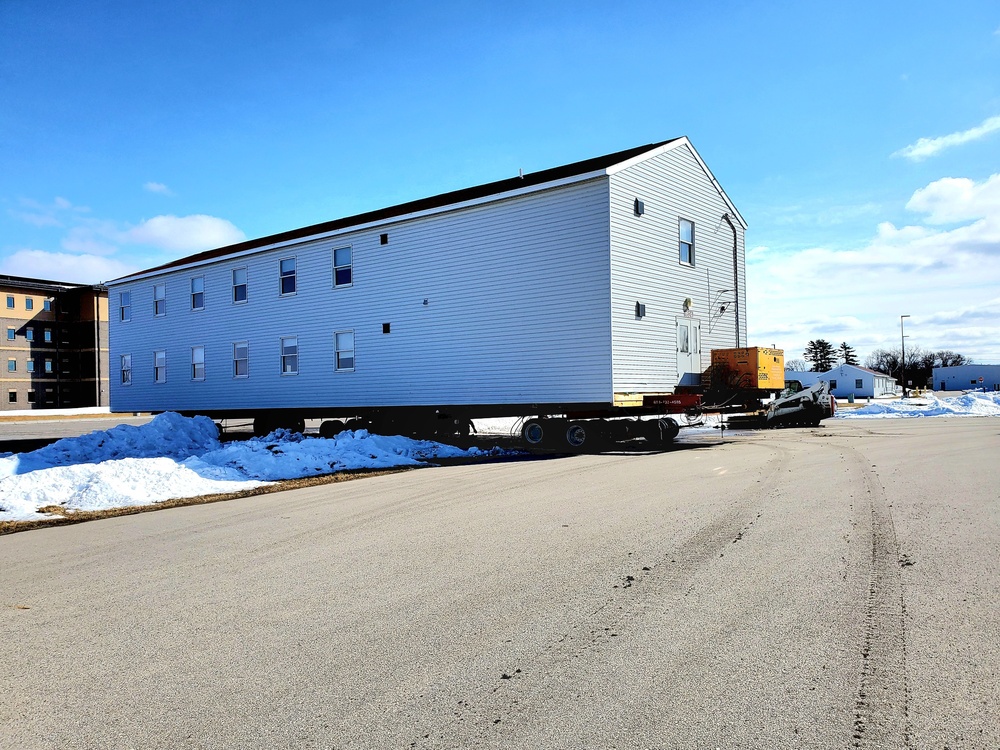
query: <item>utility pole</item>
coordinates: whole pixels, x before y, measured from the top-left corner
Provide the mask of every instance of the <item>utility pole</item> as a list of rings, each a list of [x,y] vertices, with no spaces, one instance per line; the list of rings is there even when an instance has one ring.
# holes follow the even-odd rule
[[[911,316],[909,315],[900,315],[901,341],[901,375],[903,394],[903,398],[907,398],[907,389],[905,375],[905,336],[903,333],[904,326],[903,319]]]

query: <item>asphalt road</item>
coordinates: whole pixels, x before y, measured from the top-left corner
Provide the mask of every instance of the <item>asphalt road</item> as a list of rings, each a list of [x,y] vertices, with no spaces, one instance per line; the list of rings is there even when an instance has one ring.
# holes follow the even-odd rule
[[[0,748],[1000,748],[1000,516],[997,419],[922,419],[862,422],[832,421],[817,429],[727,435],[725,444],[650,455],[604,455],[433,469],[0,537]]]

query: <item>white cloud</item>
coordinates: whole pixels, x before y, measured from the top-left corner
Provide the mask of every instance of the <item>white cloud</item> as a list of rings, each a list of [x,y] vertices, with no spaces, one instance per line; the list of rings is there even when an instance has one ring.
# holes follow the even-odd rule
[[[921,138],[916,142],[892,154],[892,156],[901,156],[914,161],[920,161],[936,154],[945,149],[980,139],[1000,129],[1000,115],[986,119],[983,123],[965,131],[958,132],[935,138]]]
[[[192,215],[180,217],[169,215],[162,215],[151,218],[121,234],[123,241],[133,244],[149,245],[163,249],[182,252],[194,252],[237,243],[246,239],[244,233],[227,220],[205,215]]]
[[[65,282],[90,284],[98,283],[131,273],[139,269],[135,265],[110,258],[96,255],[49,252],[41,250],[23,249],[0,260],[0,271],[7,274],[48,279]]]
[[[965,221],[948,230],[919,224],[898,227],[886,221],[879,224],[869,241],[853,249],[838,251],[818,246],[790,252],[747,253],[749,344],[774,345],[786,349],[786,357],[801,357],[802,349],[811,338],[845,339],[864,356],[874,348],[899,346],[899,314],[913,315],[907,324],[908,344],[934,350],[953,349],[978,360],[1000,362],[1000,309],[995,292],[1000,286],[1000,175],[981,183],[959,179],[940,180],[915,192],[907,207],[925,213],[927,225]]]
[[[1000,174],[994,174],[984,182],[978,183],[966,178],[945,178],[938,180],[915,192],[905,207],[910,210],[928,214],[926,221],[932,224],[941,224],[989,217],[1000,208]]]
[[[143,186],[144,189],[149,192],[171,196],[175,194],[173,192],[169,187],[162,183],[154,182],[146,182]]]
[[[66,199],[61,197],[56,197],[51,204],[44,204],[31,199],[21,198],[19,202],[22,210],[9,210],[8,213],[14,218],[37,227],[58,226],[64,226],[67,221],[73,221],[78,219],[80,214],[88,213],[90,209],[84,206],[76,206]]]

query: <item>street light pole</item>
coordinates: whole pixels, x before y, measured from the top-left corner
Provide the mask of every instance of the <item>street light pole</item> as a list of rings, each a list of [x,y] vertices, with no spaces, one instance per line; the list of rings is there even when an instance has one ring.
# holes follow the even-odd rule
[[[903,333],[903,319],[911,316],[909,315],[900,315],[901,341],[901,375],[903,394],[903,398],[907,398],[907,392],[905,374],[905,336]]]

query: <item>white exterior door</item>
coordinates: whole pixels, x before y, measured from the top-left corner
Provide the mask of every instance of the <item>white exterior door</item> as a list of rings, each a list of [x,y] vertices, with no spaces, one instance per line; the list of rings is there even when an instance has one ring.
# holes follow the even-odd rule
[[[701,349],[700,320],[692,318],[676,318],[676,353],[678,385],[699,385],[701,381]]]

